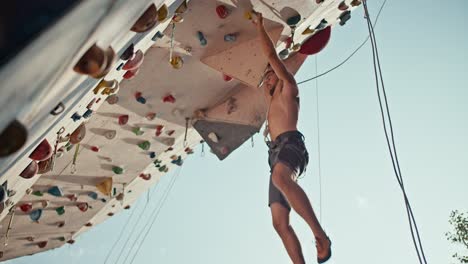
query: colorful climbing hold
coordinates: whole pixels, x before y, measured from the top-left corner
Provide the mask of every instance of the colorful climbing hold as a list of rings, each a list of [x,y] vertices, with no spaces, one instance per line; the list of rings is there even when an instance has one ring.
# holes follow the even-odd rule
[[[118,118],[118,124],[121,125],[126,125],[128,123],[129,117],[128,115],[120,115]]]
[[[78,195],[76,194],[70,194],[66,196],[70,201],[75,202],[78,200]]]
[[[289,54],[289,50],[286,48],[279,52],[279,54],[278,54],[280,58],[281,59],[283,60],[287,58]]]
[[[107,196],[109,196],[111,193],[113,181],[110,177],[97,184],[96,187],[101,193]]]
[[[146,181],[151,179],[151,174],[146,174],[142,173],[138,176],[144,180],[146,180]]]
[[[303,35],[313,34],[315,31],[316,30],[310,29],[309,27],[303,31],[302,34]]]
[[[148,150],[150,148],[151,144],[149,141],[144,141],[138,144],[138,146],[143,150]]]
[[[58,186],[54,186],[50,188],[49,188],[47,192],[51,195],[55,196],[56,197],[62,197],[63,195],[63,191]]]
[[[175,69],[180,69],[183,65],[183,59],[179,56],[173,56],[170,61],[171,66]]]
[[[115,94],[108,96],[106,100],[110,105],[112,105],[118,103],[119,99],[119,97]]]
[[[319,24],[315,29],[316,30],[321,30],[325,28],[328,24],[327,20],[324,19],[323,18]]]
[[[85,224],[86,227],[90,227],[93,225],[91,224],[93,223],[89,222]]]
[[[27,239],[26,240],[30,242],[34,242],[35,238],[33,236],[29,236],[25,238]]]
[[[216,8],[216,12],[219,18],[224,19],[229,15],[229,10],[225,7],[227,6],[222,5],[218,5]]]
[[[150,112],[148,112],[145,117],[146,117],[146,119],[150,121],[154,120],[155,116],[156,118],[156,113]]]
[[[60,228],[64,227],[65,225],[65,221],[60,221],[56,223],[57,227]]]
[[[194,153],[193,149],[192,149],[189,147],[187,147],[187,149],[186,147],[184,151],[188,154],[193,154]]]
[[[232,79],[232,77],[225,74],[223,74],[223,80],[227,82],[231,81]]]
[[[39,222],[37,221],[41,218],[42,214],[42,209],[36,209],[32,211],[31,212],[29,215],[31,220],[35,222]]]
[[[20,205],[20,210],[25,213],[29,213],[32,210],[33,206],[32,208],[32,203],[25,203]]]
[[[29,158],[36,161],[42,161],[47,159],[51,157],[53,153],[53,149],[52,147],[47,140],[48,139],[44,139],[35,149],[30,155]]]
[[[63,215],[65,212],[65,208],[66,207],[62,206],[55,209],[55,211],[56,211],[58,215]]]
[[[126,61],[132,59],[134,55],[134,45],[132,42],[125,50],[120,57],[121,60],[125,60]]]
[[[100,151],[99,147],[95,146],[91,146],[90,149],[91,151],[95,152],[99,152]]]
[[[143,96],[142,98],[142,93],[140,92],[136,92],[135,95],[136,101],[142,104],[146,104],[146,100]]]
[[[87,118],[91,117],[91,116],[93,112],[91,109],[87,109],[87,111],[83,114],[83,118],[87,119]]]
[[[224,41],[229,42],[235,42],[237,38],[237,33],[232,33],[224,35]]]
[[[82,118],[81,117],[76,111],[71,117],[74,122],[78,121]]]
[[[175,97],[173,95],[169,94],[169,95],[164,96],[162,100],[163,100],[164,103],[175,103],[176,101]]]
[[[80,211],[85,212],[87,211],[89,207],[88,203],[84,202],[80,203],[78,203],[77,206]]]
[[[158,12],[156,7],[154,3],[153,3],[144,12],[133,25],[130,30],[136,32],[141,33],[146,32],[155,26],[157,22],[157,18]]]
[[[99,195],[95,192],[92,192],[92,191],[88,193],[88,195],[91,199],[96,200],[97,200],[98,196]]]
[[[331,27],[326,27],[326,28],[317,32],[305,41],[301,46],[299,53],[307,55],[313,55],[319,52],[325,48],[329,41],[331,36]]]
[[[138,69],[142,64],[144,60],[144,53],[140,50],[138,50],[125,64],[122,68],[124,70],[128,71],[132,71]]]
[[[351,6],[355,7],[361,5],[362,1],[360,0],[354,0],[351,2]]]
[[[152,158],[152,159],[156,157],[156,153],[152,151],[152,152],[149,153],[150,158]]]
[[[175,23],[182,23],[184,20],[183,16],[179,14],[175,14],[172,18],[172,22]]]
[[[172,147],[170,147],[166,149],[165,152],[168,152],[174,150],[174,148]]]
[[[244,17],[245,19],[252,20],[253,18],[253,13],[249,11],[245,11],[244,13]]]
[[[130,209],[130,205],[127,205],[123,208],[126,210]]]
[[[297,43],[291,47],[291,50],[295,52],[299,50],[300,50],[301,46],[301,44],[299,43]]]
[[[174,159],[170,162],[176,165],[181,166],[183,163],[182,157],[180,155],[177,157],[176,155],[175,159]]]
[[[207,45],[207,41],[204,35],[201,31],[197,31],[197,37],[199,41],[201,46],[205,46]]]
[[[41,202],[42,209],[43,207],[44,209],[48,207],[50,204],[51,203],[47,200],[44,200],[42,201]]]
[[[20,173],[20,177],[21,177],[25,179],[29,179],[35,176],[37,173],[39,169],[38,163],[36,161],[32,160],[28,166]]]
[[[39,196],[39,197],[43,196],[43,193],[40,191],[36,191],[32,192],[32,195]]]
[[[164,21],[167,17],[168,13],[168,9],[166,5],[167,4],[163,4],[157,11],[157,21],[161,22]]]
[[[71,239],[66,242],[69,244],[74,244],[75,242],[75,240]]]
[[[62,237],[58,237],[57,240],[61,241],[59,242],[64,242],[66,240],[65,237],[61,236]]]
[[[165,36],[159,31],[158,30],[152,38],[152,41],[157,41],[157,40],[162,38]]]
[[[105,132],[104,135],[107,139],[111,140],[115,138],[116,137],[116,133],[118,133],[114,130],[109,130]]]
[[[216,133],[212,132],[211,131],[208,135],[208,138],[215,143],[218,143],[219,139],[218,135]]]
[[[294,27],[299,23],[301,19],[301,15],[299,14],[288,18],[286,21],[286,22],[290,27]]]
[[[73,144],[77,144],[81,142],[84,138],[86,134],[86,128],[84,123],[82,123],[70,136],[70,143]]]
[[[139,68],[136,69],[127,71],[126,71],[124,75],[123,74],[123,78],[128,80],[132,79],[138,74],[139,70]]]
[[[136,127],[132,128],[132,131],[135,135],[140,136],[144,134],[144,131],[139,127]]]
[[[345,3],[347,2],[343,1],[339,4],[338,8],[339,10],[344,11],[348,9],[350,7]]]
[[[175,130],[169,130],[167,132],[166,130],[166,134],[169,136],[172,136],[175,132]]]
[[[122,68],[124,65],[124,63],[120,63],[118,67],[115,69],[118,71],[122,70]]]
[[[167,166],[165,165],[162,166],[158,168],[160,169],[157,169],[161,172],[167,172],[168,170]]]
[[[37,245],[39,248],[45,248],[47,246],[48,242],[46,241],[40,241],[42,242],[38,242]]]
[[[350,12],[349,10],[344,12],[339,16],[340,22],[339,24],[342,26],[344,26],[346,23],[351,17],[351,10]]]
[[[113,214],[115,213],[110,212],[106,215],[111,216],[115,215]]]
[[[112,169],[112,171],[116,174],[121,175],[119,174],[123,174],[124,170],[124,169],[118,166],[113,166]]]

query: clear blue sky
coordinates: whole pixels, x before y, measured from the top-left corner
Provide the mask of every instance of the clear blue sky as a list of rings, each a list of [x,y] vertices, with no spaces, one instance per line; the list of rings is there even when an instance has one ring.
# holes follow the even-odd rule
[[[453,249],[443,235],[449,228],[448,219],[451,209],[468,210],[468,102],[468,23],[466,1],[460,0],[446,1],[399,1],[389,0],[377,27],[377,36],[396,136],[398,152],[407,190],[418,222],[429,263],[449,263]],[[319,88],[322,184],[322,222],[333,241],[334,256],[330,263],[388,264],[417,262],[410,235],[401,193],[393,174],[381,125],[373,77],[370,46],[366,45],[354,58],[338,70],[320,79]],[[266,148],[260,135],[256,135],[254,149],[247,143],[221,163],[209,151],[204,158],[200,157],[200,149],[186,161],[178,179],[134,263],[189,263],[218,264],[260,263],[281,264],[291,262],[271,225],[270,214],[267,206],[268,172]],[[52,264],[102,263],[128,217],[132,211],[125,211],[79,237],[75,245],[7,262],[15,264],[37,263]],[[315,81],[300,87],[302,100],[300,128],[306,136],[306,142],[312,158],[306,177],[299,182],[309,195],[317,212],[319,208]],[[319,72],[331,67],[347,56],[365,38],[367,31],[362,9],[352,13],[353,17],[344,28],[334,27],[330,44],[318,57]],[[309,263],[315,263],[315,251],[312,234],[301,220],[293,213],[292,222],[302,243],[305,255]],[[159,184],[135,233],[139,232],[172,177],[169,173]],[[299,81],[315,74],[314,58],[309,58],[296,77]],[[135,222],[146,201],[144,194],[139,203],[131,223]],[[375,15],[381,1],[369,1],[371,15]],[[127,228],[124,238],[128,237],[131,228]],[[122,240],[115,252],[120,251]],[[112,257],[108,263],[116,263]]]

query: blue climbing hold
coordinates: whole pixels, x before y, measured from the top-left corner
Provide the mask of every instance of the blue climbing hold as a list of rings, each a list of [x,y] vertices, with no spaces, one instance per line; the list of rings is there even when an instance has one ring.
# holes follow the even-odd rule
[[[36,209],[32,211],[31,212],[29,215],[31,220],[35,222],[36,222],[41,218],[42,214],[42,209]]]
[[[159,31],[157,31],[155,35],[152,37],[152,41],[157,41],[159,39],[163,38],[164,35]]]
[[[141,103],[142,104],[146,104],[146,99],[145,98],[140,96],[141,97],[136,98],[137,102]]]
[[[226,34],[224,37],[224,41],[229,42],[235,42],[237,38],[237,35],[234,33],[230,33],[232,34]]]
[[[75,122],[80,120],[81,118],[81,117],[78,113],[74,113],[71,118],[73,118],[71,119]]]
[[[87,118],[91,117],[91,116],[93,112],[91,109],[89,109],[83,114],[83,118],[87,119]]]
[[[170,162],[174,164],[180,166],[184,163],[183,162],[182,157],[180,155],[175,159]]]
[[[58,197],[62,197],[63,195],[63,193],[61,189],[57,186],[54,186],[50,188],[47,192],[52,195]]]
[[[156,153],[154,152],[150,152],[149,154],[150,158],[155,158],[156,157]]]
[[[98,199],[98,194],[95,192],[89,192],[88,195],[91,199],[96,200]]]
[[[201,31],[198,31],[197,34],[198,40],[199,38],[200,45],[205,46],[207,45],[207,41],[204,35]]]

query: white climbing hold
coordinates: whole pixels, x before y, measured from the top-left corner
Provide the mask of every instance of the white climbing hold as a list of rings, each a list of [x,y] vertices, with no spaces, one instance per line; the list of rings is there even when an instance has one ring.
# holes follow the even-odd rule
[[[212,141],[216,143],[220,142],[219,141],[219,139],[217,135],[213,132],[212,132],[208,134],[208,138]]]

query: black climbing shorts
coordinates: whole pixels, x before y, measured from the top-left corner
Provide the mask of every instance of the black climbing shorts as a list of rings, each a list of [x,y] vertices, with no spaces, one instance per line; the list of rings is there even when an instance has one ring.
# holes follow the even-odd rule
[[[306,169],[309,160],[309,156],[304,143],[304,136],[298,131],[289,131],[281,134],[273,141],[268,141],[267,144],[269,151],[270,178],[269,189],[269,206],[273,203],[278,202],[290,211],[291,208],[288,202],[281,192],[274,185],[272,181],[272,175],[274,167],[277,163],[281,162],[292,170],[298,178]]]

